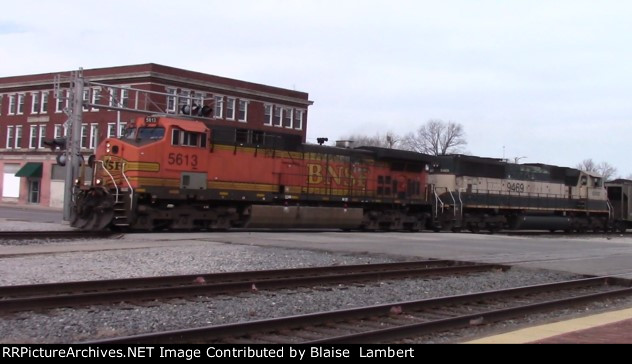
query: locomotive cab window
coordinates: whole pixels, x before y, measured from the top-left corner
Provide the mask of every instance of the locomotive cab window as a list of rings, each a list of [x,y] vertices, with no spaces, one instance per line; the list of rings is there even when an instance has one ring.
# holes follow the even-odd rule
[[[172,129],[172,145],[176,145],[206,148],[206,134],[204,133],[192,132],[179,129]]]
[[[163,139],[165,132],[164,128],[160,127],[141,127],[139,128],[126,128],[123,134],[122,139],[143,143],[152,142],[158,141]]]
[[[165,132],[164,128],[160,127],[140,127],[138,130],[138,139],[143,140],[159,140],[163,139]]]

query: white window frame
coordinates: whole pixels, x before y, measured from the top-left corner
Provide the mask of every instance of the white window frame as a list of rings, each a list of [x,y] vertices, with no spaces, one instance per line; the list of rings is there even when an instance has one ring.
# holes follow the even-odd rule
[[[237,116],[237,118],[239,122],[247,123],[248,115],[248,111],[249,101],[240,99],[238,103]],[[243,111],[243,118],[240,116]],[[242,106],[243,106],[243,110],[242,110]]]
[[[294,109],[293,121],[293,125],[295,130],[303,130],[303,126],[304,120],[305,110],[303,109]]]
[[[89,147],[90,150],[95,149],[98,144],[98,124],[93,122],[90,126]]]
[[[100,87],[94,87],[96,88],[92,88],[92,93],[91,102],[93,105],[100,104],[101,100],[101,92],[102,88]],[[99,111],[99,107],[92,106],[90,110],[93,111]]]
[[[272,124],[275,127],[282,127],[282,120],[283,122],[282,113],[282,107],[278,105],[274,105],[273,109]],[[278,117],[278,124],[276,124],[276,120]]]
[[[4,95],[2,94],[0,94],[0,115],[2,115],[2,111],[3,99]]]
[[[7,126],[6,145],[6,149],[13,149],[14,147],[14,138],[15,137],[14,132],[14,126]]]
[[[173,88],[167,87],[166,89],[166,93],[170,95],[166,96],[167,100],[166,105],[166,112],[169,113],[176,113],[177,111],[177,88]]]
[[[48,113],[48,105],[49,91],[42,91],[41,96],[41,100],[40,113],[44,114]]]
[[[40,96],[39,92],[32,92],[31,94],[32,100],[31,98],[32,103],[31,114],[38,114],[41,107],[40,100]]]
[[[227,97],[226,100],[226,119],[229,120],[235,120],[235,105],[236,99],[232,97]]]
[[[29,129],[29,149],[36,149],[37,145],[37,139],[38,131],[37,133],[38,126],[36,125],[31,125]]]
[[[119,137],[120,138],[123,134],[126,124],[122,122],[118,122],[117,133],[117,137]]]
[[[191,95],[192,91],[187,89],[180,89],[180,91],[177,95],[177,100],[176,113],[182,113],[182,108],[187,105],[191,108]]]
[[[18,94],[17,111],[16,115],[23,115],[24,113],[25,95],[24,93],[20,93]]]
[[[87,112],[89,111],[89,107],[85,104],[89,103],[90,99],[90,90],[89,88],[85,88],[84,90],[83,88],[82,101],[82,108],[83,112]]]
[[[17,111],[16,96],[14,93],[13,95],[9,95],[9,102],[8,115],[15,115]]]
[[[107,138],[114,138],[117,136],[117,132],[116,123],[108,123],[107,126]]]
[[[54,127],[54,138],[58,138],[62,137],[62,135],[64,128],[63,124],[55,124]]]
[[[224,96],[216,95],[214,97],[214,118],[218,119],[216,118],[222,119],[223,117]]]
[[[82,123],[81,128],[80,145],[80,149],[86,149],[86,143],[90,142],[89,141],[88,130],[88,124],[84,123]]]
[[[129,104],[130,96],[130,89],[129,91],[130,86],[122,86],[121,89],[120,96],[120,100],[119,107],[126,108],[130,107],[129,106],[125,104]]]
[[[60,113],[64,111],[64,108],[68,108],[69,106],[69,90],[60,90],[58,97],[56,97],[56,113]]]
[[[43,141],[45,137],[46,131],[46,125],[44,124],[40,124],[38,130],[39,128],[39,137],[37,147],[39,149],[44,148]]]
[[[293,127],[293,109],[288,107],[284,107],[282,110],[282,121],[281,125],[285,128],[288,129],[292,129]],[[289,121],[289,126],[284,125],[285,123],[286,117]]]
[[[113,87],[110,87],[108,91],[109,102],[109,106],[114,107],[120,107],[120,103],[118,99],[118,89]]]
[[[22,130],[23,129],[22,125],[17,125],[15,129],[15,140],[14,149],[21,149]]]
[[[264,104],[264,120],[263,124],[268,126],[272,126],[272,117],[273,113],[274,105],[270,104]]]

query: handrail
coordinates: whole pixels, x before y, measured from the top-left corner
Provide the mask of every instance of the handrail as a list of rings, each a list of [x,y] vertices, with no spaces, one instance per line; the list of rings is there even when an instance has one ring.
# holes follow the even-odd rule
[[[129,181],[129,180],[125,174],[125,170],[126,162],[123,162],[121,168],[121,174],[125,180],[130,190],[130,211],[133,211],[133,200],[134,190]]]
[[[453,210],[453,214],[456,218],[456,201],[452,193],[453,192],[448,189],[448,193],[449,193],[453,201],[453,206],[454,206]]]
[[[460,204],[459,211],[460,209],[460,217],[462,221],[463,219],[463,202],[461,196],[461,190],[459,189],[456,191],[458,192],[458,196]]]
[[[436,188],[435,186],[433,189],[433,192],[435,196],[435,217],[439,216],[438,215],[438,205],[440,202],[441,206],[441,210],[443,214],[444,206],[444,204],[437,193]]]
[[[114,178],[107,168],[105,168],[104,163],[102,160],[95,160],[95,166],[97,162],[101,164],[101,168],[106,172],[111,179],[114,187],[116,191],[115,198],[115,203],[119,203],[119,191],[118,187]],[[93,172],[93,179],[95,175],[96,176],[97,169],[95,168]]]

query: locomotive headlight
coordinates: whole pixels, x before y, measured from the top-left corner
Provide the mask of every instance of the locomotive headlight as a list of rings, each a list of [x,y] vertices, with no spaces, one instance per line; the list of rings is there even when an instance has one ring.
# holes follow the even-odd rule
[[[111,145],[108,141],[106,144],[106,153],[110,153],[110,149]]]
[[[77,186],[81,185],[80,184],[80,180],[81,179],[77,178],[74,180],[74,184]]]
[[[102,180],[99,178],[98,177],[95,181],[95,183],[98,187],[99,186],[102,184]]]

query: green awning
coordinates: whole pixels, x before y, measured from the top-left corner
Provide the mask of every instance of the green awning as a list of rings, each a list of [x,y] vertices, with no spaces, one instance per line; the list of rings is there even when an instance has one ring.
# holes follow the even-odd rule
[[[32,162],[28,162],[14,175],[17,177],[32,177],[41,178],[42,176],[42,169],[43,163]]]

